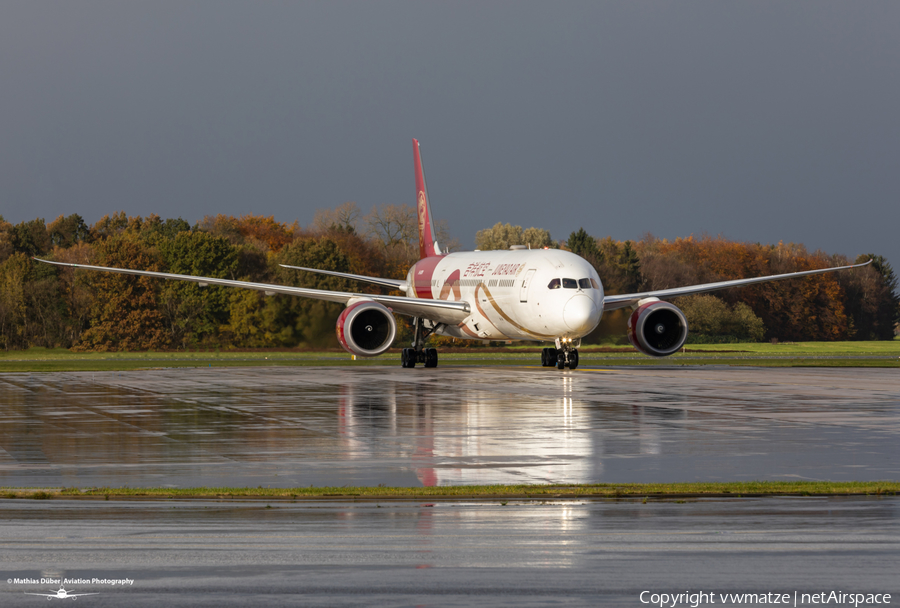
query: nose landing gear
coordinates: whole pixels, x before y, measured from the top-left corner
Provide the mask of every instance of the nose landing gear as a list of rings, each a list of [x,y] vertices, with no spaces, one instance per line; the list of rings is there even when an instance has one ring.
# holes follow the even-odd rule
[[[567,368],[573,370],[577,368],[579,361],[579,356],[577,348],[580,344],[580,340],[566,340],[556,339],[557,348],[542,348],[541,361],[543,367],[556,367],[560,370]]]

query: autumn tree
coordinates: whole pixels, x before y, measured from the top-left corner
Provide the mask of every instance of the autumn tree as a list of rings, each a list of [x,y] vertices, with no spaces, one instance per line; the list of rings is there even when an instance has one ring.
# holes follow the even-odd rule
[[[81,334],[89,325],[89,321],[94,300],[96,296],[89,282],[92,273],[81,271],[68,267],[55,267],[59,284],[60,296],[65,306],[66,316],[64,329],[61,338],[60,345],[69,348],[79,343]],[[56,247],[50,257],[56,261],[73,264],[94,264],[94,250],[92,246],[82,242],[66,248]]]
[[[65,326],[67,321],[65,305],[59,294],[59,286],[56,276],[56,269],[48,265],[36,264],[24,253],[18,251],[0,264],[0,347],[7,349],[19,349],[31,346],[52,347],[70,345],[64,343]]]
[[[0,215],[0,264],[4,261],[14,252],[14,248],[12,240],[12,230],[13,226]]]
[[[745,278],[825,268],[832,266],[832,260],[823,254],[811,254],[801,245],[780,243],[768,246],[730,241],[721,237],[715,238],[705,236],[699,239],[692,237],[670,241],[646,237],[638,246],[645,283],[642,289],[651,290],[724,280]],[[730,305],[742,300],[762,319],[767,330],[766,337],[784,340],[840,340],[848,337],[848,322],[844,307],[844,294],[834,273],[748,286],[724,291],[721,296]]]
[[[280,306],[267,306],[268,298],[258,291],[245,289],[232,289],[228,297],[228,321],[220,327],[220,338],[230,346],[247,347],[296,346],[292,331],[285,335],[278,324],[277,313]]]
[[[233,245],[243,245],[245,242],[245,238],[241,233],[238,223],[238,219],[230,215],[218,214],[215,216],[206,215],[201,221],[197,223],[197,230],[210,233],[214,236],[226,238]]]
[[[92,239],[103,239],[111,237],[124,231],[127,227],[129,222],[128,217],[123,210],[112,214],[105,215],[90,228]]]
[[[103,272],[82,271],[87,273],[85,280],[93,296],[89,320],[90,327],[82,333],[78,348],[84,350],[141,350],[165,348],[170,344],[162,315],[159,310],[158,293],[161,287],[159,279]],[[161,270],[158,258],[141,242],[121,233],[94,243],[97,265],[156,271]]]
[[[28,347],[27,306],[24,290],[29,270],[30,262],[25,254],[17,252],[6,259],[0,266],[0,346],[6,350],[24,348]]]
[[[274,216],[242,215],[237,222],[236,227],[245,240],[263,243],[267,249],[275,254],[294,239],[294,234],[298,229],[296,222],[291,225],[275,221]]]
[[[77,214],[72,214],[68,216],[60,215],[57,219],[52,222],[47,228],[51,244],[56,247],[67,248],[79,243],[88,242],[92,240],[90,227],[85,222],[83,218]]]
[[[481,230],[476,233],[476,248],[483,251],[508,249],[514,245],[523,245],[535,249],[556,246],[547,230],[533,227],[523,230],[521,226],[515,226],[498,222],[491,228]]]

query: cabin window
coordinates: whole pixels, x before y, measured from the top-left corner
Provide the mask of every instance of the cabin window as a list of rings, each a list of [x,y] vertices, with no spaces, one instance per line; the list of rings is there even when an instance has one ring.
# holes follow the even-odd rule
[[[563,278],[562,281],[563,287],[567,289],[575,289],[579,286],[576,280],[571,278]]]
[[[591,289],[592,287],[592,280],[588,278],[584,278],[579,280],[579,287],[582,289]]]
[[[562,286],[561,285],[560,279],[556,278],[552,279],[548,286],[549,289],[558,289]]]

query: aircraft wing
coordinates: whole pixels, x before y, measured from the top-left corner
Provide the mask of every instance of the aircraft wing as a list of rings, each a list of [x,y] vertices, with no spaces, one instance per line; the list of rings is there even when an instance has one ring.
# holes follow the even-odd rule
[[[471,308],[467,302],[423,299],[398,296],[332,291],[226,279],[127,269],[58,262],[34,258],[36,261],[61,266],[124,274],[194,282],[202,286],[212,285],[234,287],[263,291],[267,295],[281,294],[305,297],[345,304],[354,299],[366,299],[378,302],[389,308],[395,313],[426,318],[440,323],[457,324],[469,316]]]
[[[321,274],[340,277],[369,283],[402,291],[406,291],[407,287],[406,281],[402,280],[379,278],[333,271],[308,268],[279,264],[285,268],[292,269]]]
[[[709,292],[729,288],[799,277],[826,273],[841,270],[861,267],[870,264],[872,259],[864,263],[840,267],[790,273],[745,279],[740,279],[710,283],[631,294],[612,295],[604,297],[604,311],[608,311],[631,306],[643,299],[653,297],[663,299]]]

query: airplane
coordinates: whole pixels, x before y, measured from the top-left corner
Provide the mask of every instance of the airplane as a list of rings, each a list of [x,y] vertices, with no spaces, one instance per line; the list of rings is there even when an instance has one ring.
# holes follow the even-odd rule
[[[628,307],[633,309],[625,327],[630,343],[641,353],[656,357],[672,355],[682,347],[688,336],[688,322],[682,311],[664,299],[860,267],[872,262],[861,264],[618,295],[605,295],[600,277],[588,261],[569,251],[544,248],[535,250],[516,244],[508,250],[454,252],[443,251],[436,239],[418,141],[413,139],[419,247],[419,259],[409,270],[404,280],[372,277],[341,272],[282,265],[286,268],[340,277],[388,288],[406,295],[384,295],[333,291],[178,274],[57,262],[35,258],[39,262],[84,269],[195,282],[202,286],[220,285],[263,291],[266,295],[285,294],[341,303],[346,306],[335,323],[339,344],[352,355],[370,357],[381,355],[391,347],[397,334],[395,314],[413,317],[414,337],[410,348],[401,349],[401,367],[412,368],[422,362],[427,369],[438,366],[438,350],[424,346],[431,334],[485,341],[530,341],[553,342],[555,346],[542,349],[542,366],[574,370],[578,365],[581,339],[597,327],[603,312]]]
[[[52,594],[38,593],[33,593],[25,592],[25,594],[47,597],[48,601],[54,599],[72,599],[74,600],[78,597],[92,595],[98,595],[100,592],[88,593],[82,593],[74,594],[69,592],[62,587],[60,587],[58,591],[51,590]]]

